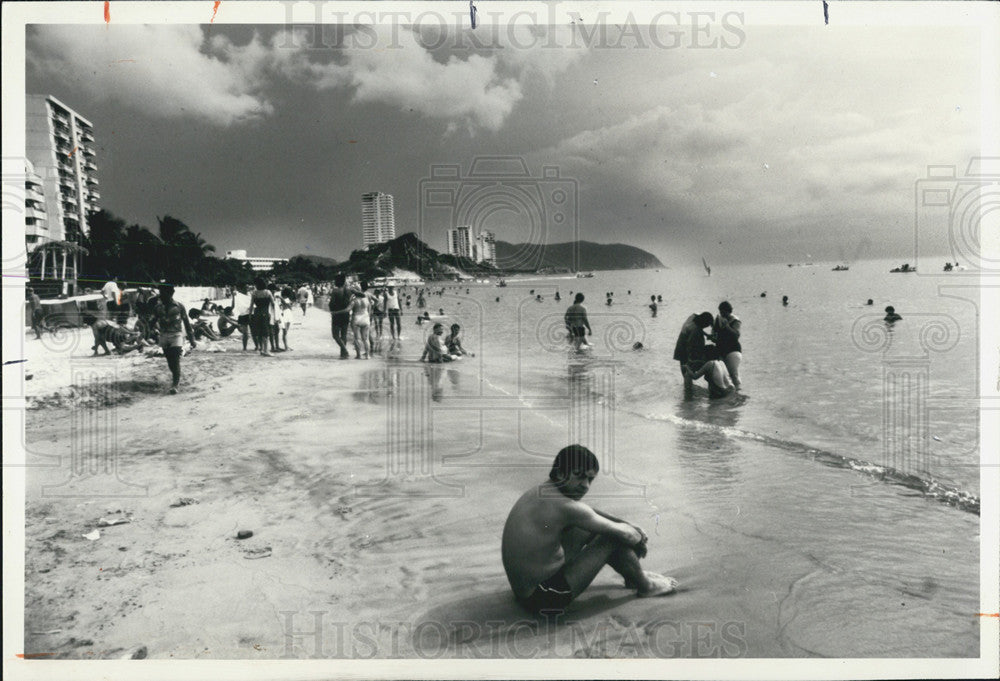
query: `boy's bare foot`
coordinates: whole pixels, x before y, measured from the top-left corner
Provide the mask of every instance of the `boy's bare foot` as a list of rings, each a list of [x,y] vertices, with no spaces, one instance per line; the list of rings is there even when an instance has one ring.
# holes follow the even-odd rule
[[[650,584],[650,588],[646,590],[639,589],[637,592],[637,597],[642,598],[654,597],[667,595],[676,591],[678,581],[674,578],[650,572],[645,573],[646,578]]]

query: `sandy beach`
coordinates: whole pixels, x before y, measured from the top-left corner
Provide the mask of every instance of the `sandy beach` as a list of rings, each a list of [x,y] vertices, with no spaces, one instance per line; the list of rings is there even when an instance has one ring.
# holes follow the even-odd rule
[[[476,371],[475,360],[433,368],[417,362],[425,329],[404,323],[402,349],[390,358],[339,361],[328,332],[329,314],[314,308],[293,324],[288,340],[293,350],[270,358],[241,352],[239,339],[204,343],[184,358],[180,395],[167,395],[168,372],[162,356],[89,357],[90,330],[72,331],[58,342],[27,340],[27,435],[25,654],[49,658],[262,659],[282,658],[649,657],[705,658],[912,655],[916,645],[935,655],[969,655],[962,612],[945,622],[934,608],[934,579],[905,584],[907,623],[879,604],[899,591],[877,583],[851,585],[852,597],[873,604],[867,612],[810,613],[809,598],[854,582],[807,543],[789,541],[778,528],[759,525],[775,501],[763,494],[714,511],[702,502],[728,446],[705,433],[672,433],[679,438],[692,437],[713,461],[694,470],[707,481],[693,484],[683,448],[626,449],[587,498],[593,505],[646,526],[651,536],[647,569],[676,576],[682,587],[670,597],[637,601],[609,568],[557,621],[534,618],[514,604],[500,562],[500,536],[506,512],[522,491],[542,480],[567,431],[539,405],[515,414],[488,405],[510,405]],[[630,443],[663,442],[664,425],[620,416],[619,437]],[[820,514],[794,495],[783,502],[801,508],[800,524],[816,527],[816,548],[829,532]],[[781,462],[842,490],[838,471],[784,458]],[[887,539],[910,522],[904,517],[885,518]],[[766,470],[766,457],[781,457],[762,448],[748,453]],[[884,484],[850,496],[885,496]],[[789,495],[772,479],[775,495]]]
[[[510,469],[510,475],[496,476],[488,469],[459,466],[432,477],[419,470],[389,474],[386,395],[408,380],[422,381],[427,368],[414,363],[413,340],[395,362],[336,360],[327,333],[327,314],[314,309],[292,328],[292,351],[270,358],[240,352],[238,340],[202,344],[183,360],[182,394],[167,396],[167,371],[162,357],[88,357],[86,328],[70,352],[52,353],[49,342],[28,341],[30,451],[48,466],[29,469],[27,494],[25,653],[58,658],[217,658],[453,656],[707,656],[780,655],[767,623],[776,603],[755,612],[730,596],[709,622],[699,615],[704,597],[721,598],[727,591],[691,592],[693,584],[714,582],[713,575],[679,573],[683,592],[666,600],[637,601],[607,571],[561,623],[532,618],[513,604],[499,560],[499,534],[510,499],[541,471]],[[689,547],[698,527],[673,524],[659,529],[650,550],[654,554],[672,543]],[[100,388],[65,385],[70,373],[109,377]],[[490,437],[492,450],[476,457],[502,457],[503,438]],[[426,435],[418,427],[406,435],[415,444]],[[236,539],[246,529],[254,536]]]

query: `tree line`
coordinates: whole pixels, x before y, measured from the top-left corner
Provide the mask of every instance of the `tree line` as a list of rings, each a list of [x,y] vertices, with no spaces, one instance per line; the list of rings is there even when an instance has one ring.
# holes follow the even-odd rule
[[[182,221],[169,215],[158,217],[158,233],[138,224],[129,224],[109,211],[102,209],[88,217],[88,231],[81,244],[87,253],[83,256],[78,279],[83,283],[100,282],[114,279],[138,285],[152,285],[163,280],[177,285],[226,286],[251,284],[257,275],[248,262],[215,257],[216,248]],[[334,268],[297,255],[285,263],[280,263],[268,274],[283,284],[332,280]]]

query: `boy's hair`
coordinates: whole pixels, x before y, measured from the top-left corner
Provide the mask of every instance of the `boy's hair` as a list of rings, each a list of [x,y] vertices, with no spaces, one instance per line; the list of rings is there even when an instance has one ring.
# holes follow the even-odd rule
[[[724,314],[728,314],[732,312],[733,308],[731,304],[728,301],[724,301],[719,304],[718,308],[720,312]]]
[[[258,276],[254,280],[254,285],[256,289],[261,290],[265,288],[266,283],[263,277]]]
[[[188,311],[188,315],[190,319],[195,320],[199,319],[201,315],[201,310],[197,308],[190,308]]]
[[[585,299],[585,297],[583,293],[577,293],[574,300],[575,304],[579,304],[580,303]]]
[[[459,324],[455,323],[453,323],[450,328],[453,333],[457,331],[461,328]]]
[[[435,323],[432,328],[432,331],[443,330],[444,326],[440,323]]]
[[[334,282],[335,286],[339,287],[343,287],[347,277],[343,274],[336,274],[334,278]]]
[[[695,321],[699,328],[703,328],[712,325],[714,318],[710,312],[706,311],[699,314],[695,317]]]
[[[556,456],[549,474],[549,479],[557,483],[565,482],[574,473],[582,473],[589,470],[599,472],[599,464],[596,456],[587,448],[579,444],[575,444],[562,448]]]
[[[228,306],[223,309],[223,312],[227,315],[231,315],[234,309],[230,306]]]

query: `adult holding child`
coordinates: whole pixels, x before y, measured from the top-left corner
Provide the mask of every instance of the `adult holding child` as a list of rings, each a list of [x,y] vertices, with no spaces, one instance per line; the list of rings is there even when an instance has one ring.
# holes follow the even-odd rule
[[[679,362],[679,367],[684,379],[685,390],[690,391],[692,387],[692,380],[689,373],[698,371],[708,359],[704,329],[711,326],[713,322],[713,316],[710,312],[706,311],[698,314],[691,314],[685,321],[676,341],[673,359]]]

